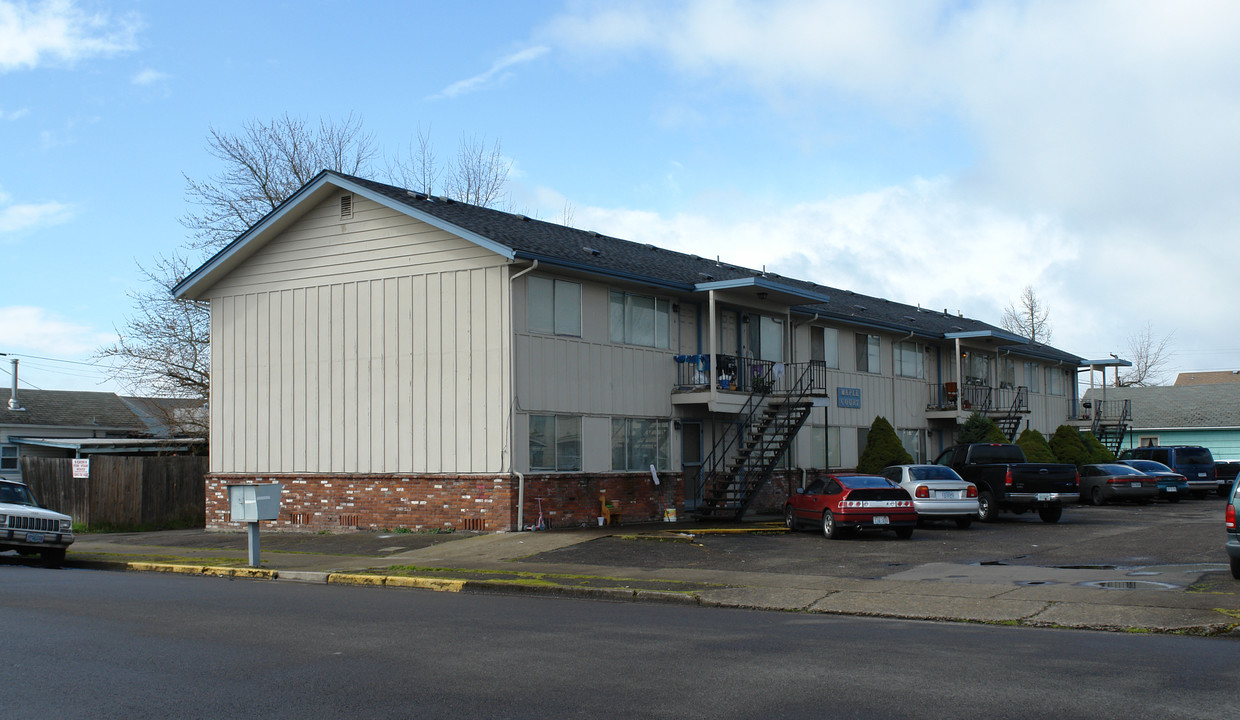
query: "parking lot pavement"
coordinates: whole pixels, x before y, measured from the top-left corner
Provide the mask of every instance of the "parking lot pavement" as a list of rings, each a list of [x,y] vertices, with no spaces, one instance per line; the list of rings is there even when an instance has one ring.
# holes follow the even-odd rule
[[[1222,502],[1212,499],[1169,504],[1069,508],[1058,524],[1044,524],[1034,515],[1003,515],[998,523],[975,523],[965,531],[948,522],[920,526],[909,541],[884,532],[829,541],[814,532],[787,533],[774,518],[759,518],[739,524],[656,523],[630,526],[490,534],[370,533],[328,534],[262,533],[262,567],[245,576],[308,582],[343,582],[462,591],[543,593],[626,601],[654,601],[793,611],[1118,630],[1138,630],[1236,636],[1240,618],[1240,582],[1230,578],[1222,545]],[[67,566],[225,574],[240,571],[247,555],[245,534],[188,530],[168,532],[81,536],[71,549]],[[223,562],[234,569],[205,567]]]

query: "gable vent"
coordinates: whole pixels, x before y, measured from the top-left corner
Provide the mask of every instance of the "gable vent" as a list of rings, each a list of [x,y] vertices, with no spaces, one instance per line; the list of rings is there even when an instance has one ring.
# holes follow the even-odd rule
[[[351,219],[353,216],[353,194],[345,194],[340,197],[340,220]]]

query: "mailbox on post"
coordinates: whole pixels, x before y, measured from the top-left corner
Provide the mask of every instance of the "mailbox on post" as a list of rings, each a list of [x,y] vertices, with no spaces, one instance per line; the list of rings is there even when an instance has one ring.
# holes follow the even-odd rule
[[[278,483],[253,485],[228,485],[232,522],[248,522],[249,554],[249,563],[251,567],[259,567],[260,544],[257,524],[262,520],[274,520],[278,518],[282,486]]]

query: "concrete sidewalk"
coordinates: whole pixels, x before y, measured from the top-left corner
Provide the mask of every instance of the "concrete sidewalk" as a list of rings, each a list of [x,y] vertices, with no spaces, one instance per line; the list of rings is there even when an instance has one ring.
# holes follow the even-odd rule
[[[615,601],[669,602],[704,606],[1136,632],[1168,632],[1240,638],[1240,584],[1218,573],[1227,566],[1210,564],[1161,567],[1156,578],[1118,569],[1073,569],[1004,565],[987,566],[927,563],[877,578],[836,577],[829,574],[794,574],[683,567],[655,568],[581,562],[594,540],[632,540],[632,552],[639,555],[650,542],[692,543],[706,534],[721,532],[778,533],[783,529],[773,524],[748,523],[723,527],[678,524],[672,530],[661,524],[478,535],[461,533],[448,535],[402,533],[306,534],[265,533],[260,537],[261,568],[249,568],[246,535],[192,530],[78,536],[65,564],[70,567],[253,577],[282,581],[416,587],[445,591],[493,592],[587,597]],[[577,562],[557,561],[554,551],[572,548]]]

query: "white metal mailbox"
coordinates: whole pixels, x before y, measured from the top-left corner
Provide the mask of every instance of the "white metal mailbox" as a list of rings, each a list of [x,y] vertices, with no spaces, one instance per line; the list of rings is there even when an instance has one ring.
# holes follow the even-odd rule
[[[228,485],[232,521],[252,523],[264,520],[274,520],[278,518],[282,487],[278,482],[269,484]]]

